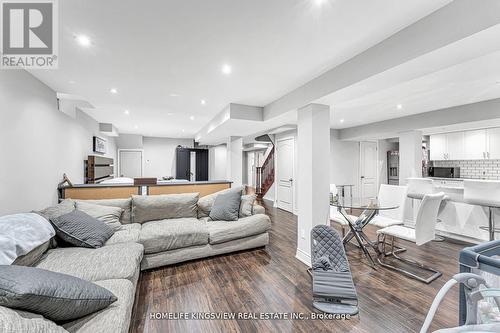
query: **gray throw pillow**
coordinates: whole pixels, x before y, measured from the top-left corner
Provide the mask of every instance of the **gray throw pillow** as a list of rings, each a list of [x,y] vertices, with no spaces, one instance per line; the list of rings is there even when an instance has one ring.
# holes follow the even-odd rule
[[[123,208],[98,205],[81,201],[76,201],[76,209],[85,213],[103,222],[114,230],[115,232],[122,228],[122,224],[120,223],[120,219],[123,212]]]
[[[49,271],[33,267],[2,265],[0,269],[0,305],[7,307],[35,313],[57,322],[76,319],[100,310],[108,306],[117,300],[114,294],[104,288],[90,282],[68,275]]]
[[[198,218],[202,218],[210,216],[209,215],[216,198],[219,194],[223,194],[229,192],[234,192],[234,191],[238,192],[243,192],[243,187],[234,187],[236,188],[231,188],[219,191],[206,196],[202,197],[199,199],[197,204],[198,208]]]
[[[213,205],[209,215],[209,218],[214,221],[234,221],[238,220],[241,200],[241,191],[231,191],[226,193],[220,194],[216,197]]]
[[[107,225],[103,222],[96,219],[83,212],[76,210],[75,211],[50,220],[56,231],[56,235],[66,242],[75,246],[81,247],[96,248],[102,247],[107,240],[114,234],[114,231]]]

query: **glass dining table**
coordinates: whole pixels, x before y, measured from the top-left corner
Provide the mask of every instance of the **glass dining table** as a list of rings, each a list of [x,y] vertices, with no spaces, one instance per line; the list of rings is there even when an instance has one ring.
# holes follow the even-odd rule
[[[399,208],[398,205],[383,203],[376,199],[353,198],[347,202],[343,200],[339,200],[330,203],[331,206],[336,207],[340,214],[347,220],[350,231],[344,236],[343,240],[344,246],[354,238],[373,268],[375,268],[375,263],[369,251],[368,246],[370,247],[379,255],[380,253],[377,242],[371,241],[363,230],[380,210],[390,210]],[[350,211],[357,210],[363,212],[354,220],[352,215],[347,214],[346,209]]]

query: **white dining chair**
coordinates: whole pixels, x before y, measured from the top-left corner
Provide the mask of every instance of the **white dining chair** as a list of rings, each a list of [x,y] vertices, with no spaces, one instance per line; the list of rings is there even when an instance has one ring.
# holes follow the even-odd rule
[[[341,227],[342,237],[346,236],[345,235],[346,228],[347,228],[349,224],[345,217],[340,213],[337,207],[331,206],[330,207],[330,221],[334,223],[339,225]],[[330,192],[333,197],[334,197],[338,194],[338,190],[335,184],[330,184]],[[347,216],[351,221],[355,221],[357,219],[355,216],[351,215],[347,215]]]
[[[399,206],[395,209],[385,210],[380,210],[376,216],[370,221],[370,224],[379,228],[383,228],[395,225],[404,225],[404,220],[408,186],[402,186],[381,184],[379,190],[378,199],[380,206]]]
[[[479,227],[483,230],[487,230],[489,234],[489,240],[491,241],[495,239],[495,233],[499,231],[499,230],[495,228],[495,223],[492,210],[495,208],[500,208],[500,181],[474,180],[464,180],[464,201],[469,204],[482,206],[488,208],[488,227]]]
[[[426,194],[423,198],[417,214],[415,229],[400,225],[395,225],[380,229],[377,232],[382,249],[379,252],[378,262],[384,267],[397,271],[405,275],[423,282],[429,283],[441,276],[440,272],[421,263],[411,259],[399,257],[394,249],[394,240],[397,239],[413,242],[418,246],[420,246],[435,239],[435,228],[440,205],[446,194],[442,192],[434,194]],[[432,273],[429,277],[425,277],[401,268],[391,265],[383,260],[387,257],[392,257],[406,263],[406,264],[426,271]],[[391,237],[391,247],[388,253],[386,251],[386,237]]]

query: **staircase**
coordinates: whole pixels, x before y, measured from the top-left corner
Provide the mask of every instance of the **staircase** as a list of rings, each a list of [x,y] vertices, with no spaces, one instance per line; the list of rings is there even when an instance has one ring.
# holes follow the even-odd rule
[[[262,199],[272,186],[274,184],[275,176],[275,165],[274,161],[275,157],[275,148],[273,147],[267,156],[266,160],[264,162],[261,167],[256,167],[256,193],[258,198]]]

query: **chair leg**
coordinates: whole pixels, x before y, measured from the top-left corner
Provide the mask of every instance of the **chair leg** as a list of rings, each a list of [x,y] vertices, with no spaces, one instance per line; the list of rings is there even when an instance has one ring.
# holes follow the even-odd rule
[[[378,263],[382,266],[401,273],[409,277],[420,281],[428,284],[440,277],[442,273],[431,268],[419,262],[407,258],[403,258],[397,255],[394,246],[394,241],[395,237],[392,236],[391,243],[391,247],[390,252],[386,253],[385,250],[385,234],[384,237],[384,244],[383,251],[377,259]],[[395,266],[388,264],[381,259],[391,256],[398,260],[406,263],[419,269],[427,271],[432,273],[431,277],[426,278],[416,274]]]
[[[380,237],[381,236],[383,236],[383,250],[378,249],[383,252],[385,256],[388,256],[392,253],[388,252],[385,252],[385,236],[384,234],[378,234],[377,239],[377,244],[377,248],[380,248],[380,246],[378,246],[378,244],[381,244]],[[394,245],[395,251],[394,249],[394,253],[399,253],[404,252],[408,249]]]

